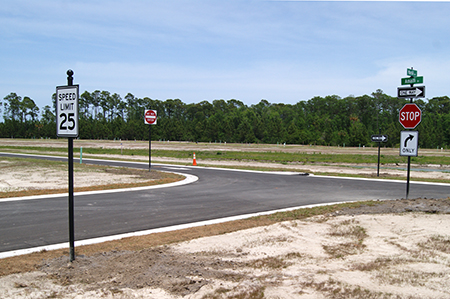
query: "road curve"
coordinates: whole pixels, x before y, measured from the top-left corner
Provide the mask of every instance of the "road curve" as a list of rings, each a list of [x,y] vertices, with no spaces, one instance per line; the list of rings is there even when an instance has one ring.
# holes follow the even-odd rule
[[[153,164],[155,170],[171,171],[193,175],[199,178],[195,183],[167,188],[137,190],[125,192],[89,193],[75,194],[75,240],[82,240],[208,220],[233,216],[315,204],[350,201],[385,199],[397,199],[405,197],[406,183],[397,181],[344,178],[258,172],[211,168]],[[0,202],[0,252],[68,242],[68,204],[67,195],[63,195],[22,201]],[[450,195],[450,184],[440,184],[411,182],[409,197],[446,198]],[[91,159],[83,159],[83,163],[103,164],[148,169],[148,163],[110,161]],[[34,156],[44,159],[67,160],[67,158]],[[15,156],[14,154],[0,153],[0,156]]]

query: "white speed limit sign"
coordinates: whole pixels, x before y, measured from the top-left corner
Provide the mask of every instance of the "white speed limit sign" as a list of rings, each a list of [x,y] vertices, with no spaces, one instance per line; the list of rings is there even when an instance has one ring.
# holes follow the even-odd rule
[[[79,132],[78,125],[78,107],[79,87],[77,84],[72,86],[60,86],[56,88],[56,114],[57,136],[60,137],[78,137]]]

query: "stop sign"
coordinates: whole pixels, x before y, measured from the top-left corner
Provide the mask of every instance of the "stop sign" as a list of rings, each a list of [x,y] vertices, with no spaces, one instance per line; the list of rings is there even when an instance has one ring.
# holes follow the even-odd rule
[[[157,113],[156,110],[145,110],[144,118],[145,124],[156,124],[157,117]]]
[[[421,121],[421,111],[419,107],[415,104],[413,103],[410,103],[406,104],[400,109],[399,114],[399,121],[405,129],[414,129]]]

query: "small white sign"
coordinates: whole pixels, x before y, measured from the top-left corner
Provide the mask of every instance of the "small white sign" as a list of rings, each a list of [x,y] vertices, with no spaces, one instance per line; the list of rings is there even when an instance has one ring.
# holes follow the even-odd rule
[[[418,156],[418,131],[401,131],[400,142],[400,156]]]
[[[145,124],[150,124],[155,125],[157,122],[157,111],[155,110],[145,110],[144,119]]]
[[[59,137],[78,137],[79,132],[78,127],[78,109],[79,87],[77,84],[72,86],[60,86],[56,88],[56,113],[57,135]]]

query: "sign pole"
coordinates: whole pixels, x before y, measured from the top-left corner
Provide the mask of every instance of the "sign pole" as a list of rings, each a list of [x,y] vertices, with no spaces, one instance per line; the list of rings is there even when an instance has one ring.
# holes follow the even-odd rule
[[[378,158],[377,173],[377,177],[379,177],[380,163],[380,150],[381,144],[382,143],[378,142]]]
[[[379,135],[372,135],[371,140],[373,142],[377,142],[378,144],[378,155],[377,172],[377,177],[379,177],[380,163],[380,154],[381,142],[387,142],[389,136],[385,135],[377,134]],[[379,132],[381,132],[381,129],[379,129]]]
[[[69,195],[69,243],[70,251],[69,249],[70,259],[71,262],[75,260],[74,231],[74,205],[73,182],[73,137],[68,137],[68,160],[69,191],[68,189]]]
[[[409,98],[410,102],[404,105],[399,112],[399,121],[407,131],[401,131],[400,154],[402,156],[408,156],[407,174],[406,193],[406,200],[409,196],[410,178],[411,156],[418,156],[418,131],[409,131],[415,128],[421,121],[422,113],[420,109],[413,101],[414,98],[425,97],[425,86],[418,86],[414,87],[414,84],[423,83],[423,77],[417,76],[418,72],[412,68],[406,70],[409,78],[401,78],[401,85],[411,85],[407,88],[401,87],[398,88],[398,98]]]
[[[68,176],[69,184],[68,188],[69,196],[69,247],[70,245],[69,253],[71,262],[75,260],[74,231],[74,205],[73,182],[73,137],[68,137]],[[68,69],[67,76],[68,86],[73,86],[73,71]]]
[[[411,156],[408,156],[407,174],[407,178],[406,193],[406,198],[407,200],[409,196],[410,182],[410,170],[411,160]],[[415,73],[412,66],[410,70],[411,74],[411,78],[415,78],[416,76],[416,71]],[[413,97],[410,98],[410,103],[413,103]],[[411,82],[410,87],[413,87],[414,85],[414,83],[412,83]]]
[[[151,125],[149,125],[149,173],[151,170]]]
[[[69,224],[69,245],[70,249],[69,253],[71,262],[75,260],[74,237],[74,216],[73,171],[73,138],[79,137],[78,112],[79,86],[73,84],[73,71],[69,69],[67,72],[67,85],[63,86],[56,86],[56,135],[59,137],[68,137],[68,194]]]
[[[411,158],[412,157],[408,156],[407,174],[407,178],[406,193],[406,198],[407,200],[409,195],[410,179],[410,170]]]
[[[149,173],[151,170],[151,125],[155,125],[157,122],[157,112],[156,110],[152,110],[148,109],[150,110],[145,110],[144,117],[144,123],[150,125],[149,130]]]

